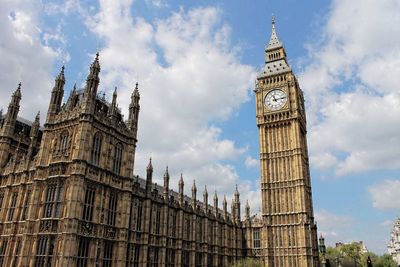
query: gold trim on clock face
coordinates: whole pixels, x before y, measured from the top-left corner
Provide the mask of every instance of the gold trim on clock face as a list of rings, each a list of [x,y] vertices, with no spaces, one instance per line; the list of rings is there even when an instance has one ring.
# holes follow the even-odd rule
[[[286,104],[288,99],[287,95],[283,90],[277,89],[273,89],[267,93],[264,100],[265,106],[271,110],[271,111],[275,111],[280,109]]]

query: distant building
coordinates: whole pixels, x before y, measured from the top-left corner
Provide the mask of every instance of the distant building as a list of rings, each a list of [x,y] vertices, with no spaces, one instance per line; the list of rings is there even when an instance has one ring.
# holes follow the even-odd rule
[[[390,242],[388,246],[388,252],[393,258],[396,263],[400,266],[400,217],[399,217],[394,224],[391,233],[391,237]]]
[[[355,243],[359,245],[361,249],[361,253],[365,253],[369,252],[363,241],[356,241],[354,242],[349,242],[345,243],[339,242],[334,245],[336,246],[334,247],[339,248],[344,245],[353,244]]]

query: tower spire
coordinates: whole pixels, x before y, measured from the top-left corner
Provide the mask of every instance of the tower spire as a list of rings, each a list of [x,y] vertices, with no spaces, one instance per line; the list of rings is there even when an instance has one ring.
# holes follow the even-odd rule
[[[140,96],[138,88],[138,84],[136,81],[136,85],[134,90],[132,93],[131,98],[131,102],[129,106],[129,107],[128,128],[132,131],[135,137],[136,137],[137,133],[138,119],[139,112],[140,110],[139,99],[140,101]]]
[[[146,174],[147,172],[146,179],[146,189],[149,193],[151,191],[152,181],[153,168],[152,164],[152,160],[150,157],[148,165],[146,169]]]
[[[170,178],[168,170],[168,166],[167,165],[166,170],[164,174],[164,199],[167,200],[168,200],[169,194],[169,178]]]
[[[100,69],[99,58],[99,53],[97,52],[95,58],[90,67],[90,69],[89,73],[87,77],[85,91],[84,96],[85,94],[85,103],[84,112],[91,113],[94,111],[95,100],[99,83],[100,79],[99,78]]]
[[[266,48],[266,50],[269,50],[278,48],[283,47],[283,45],[281,41],[280,41],[276,32],[275,23],[275,17],[276,16],[272,15],[272,27],[270,40]]]
[[[21,91],[21,81],[18,85],[17,89],[13,92],[11,99],[11,100],[8,106],[7,113],[5,116],[3,125],[3,129],[2,134],[5,135],[11,135],[13,134],[15,125],[19,111],[20,107],[20,101],[22,96]]]
[[[63,97],[64,95],[64,90],[65,80],[64,71],[65,69],[64,64],[61,68],[59,75],[56,77],[54,86],[51,93],[51,97],[46,121],[49,122],[53,119],[53,116],[57,114],[60,111]]]
[[[183,205],[184,193],[184,186],[183,175],[182,172],[180,177],[179,184],[179,196],[180,204]]]

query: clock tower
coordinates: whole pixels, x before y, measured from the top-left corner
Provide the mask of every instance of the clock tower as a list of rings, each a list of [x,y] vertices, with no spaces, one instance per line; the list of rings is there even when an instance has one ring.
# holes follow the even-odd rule
[[[276,33],[274,20],[273,18],[271,38],[265,49],[265,65],[263,70],[257,77],[255,92],[256,96],[256,116],[259,133],[260,155],[260,165],[263,229],[261,235],[262,256],[266,266],[314,267],[319,265],[318,253],[317,230],[314,220],[306,133],[306,113],[305,115],[303,93],[293,72],[287,60],[286,52]]]

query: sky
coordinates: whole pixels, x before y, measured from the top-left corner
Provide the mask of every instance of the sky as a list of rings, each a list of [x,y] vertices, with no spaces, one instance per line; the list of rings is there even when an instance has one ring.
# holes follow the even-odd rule
[[[368,249],[379,254],[386,252],[391,227],[396,217],[400,215],[400,35],[400,2],[396,0],[346,0],[316,1],[277,0],[229,1],[201,0],[195,1],[137,0],[61,1],[1,0],[0,5],[0,106],[5,113],[12,92],[22,81],[22,97],[20,115],[32,121],[37,111],[41,111],[43,125],[54,80],[63,64],[66,69],[65,100],[75,83],[80,87],[84,86],[89,67],[96,52],[100,53],[101,75],[100,88],[109,100],[116,85],[118,89],[118,103],[126,118],[130,96],[137,81],[141,92],[138,143],[134,173],[143,176],[148,160],[152,156],[156,182],[162,184],[162,175],[167,165],[171,174],[170,187],[177,189],[179,175],[183,173],[187,195],[195,178],[200,196],[206,184],[209,192],[217,192],[220,199],[226,194],[229,203],[237,183],[243,206],[248,199],[253,213],[260,212],[258,131],[255,122],[254,85],[256,75],[264,65],[264,49],[270,38],[272,13],[276,18],[277,33],[285,47],[291,67],[297,76],[305,95],[314,210],[319,232],[325,236],[328,246],[338,242],[364,241]]]

